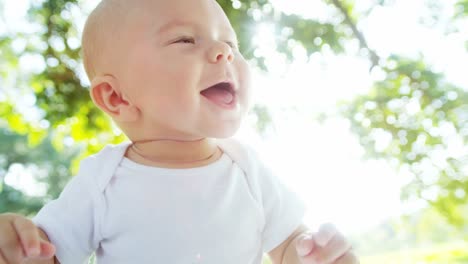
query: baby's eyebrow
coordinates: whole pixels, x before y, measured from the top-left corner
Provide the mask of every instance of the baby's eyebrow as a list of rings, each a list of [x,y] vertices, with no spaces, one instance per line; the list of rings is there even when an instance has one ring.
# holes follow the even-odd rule
[[[181,20],[173,20],[171,21],[166,23],[157,29],[157,35],[162,34],[174,28],[183,27],[192,28],[196,28],[200,27],[199,25],[192,22]],[[235,31],[230,27],[223,27],[222,30],[226,32],[233,37],[234,37],[235,41],[237,41],[237,35]]]
[[[164,33],[164,32],[168,31],[173,28],[180,27],[193,27],[193,23],[191,23],[187,21],[178,20],[174,20],[162,25],[158,30],[157,28],[157,33],[160,34]]]

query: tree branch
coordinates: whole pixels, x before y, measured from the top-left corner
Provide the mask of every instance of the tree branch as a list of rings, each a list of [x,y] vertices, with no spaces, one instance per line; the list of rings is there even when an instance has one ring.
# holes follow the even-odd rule
[[[356,25],[356,22],[352,19],[350,15],[346,9],[340,1],[341,0],[332,0],[333,5],[343,14],[345,18],[345,22],[351,29],[353,33],[358,40],[360,44],[360,47],[366,49],[369,53],[369,58],[371,62],[371,66],[370,69],[371,71],[374,67],[379,65],[379,62],[380,58],[373,49],[370,48],[364,36],[358,29]]]

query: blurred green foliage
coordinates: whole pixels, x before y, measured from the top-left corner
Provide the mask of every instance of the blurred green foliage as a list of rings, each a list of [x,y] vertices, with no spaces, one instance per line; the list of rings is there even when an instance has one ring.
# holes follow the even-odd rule
[[[416,263],[433,264],[463,264],[468,263],[468,252],[466,251],[467,243],[459,243],[455,244],[451,244],[445,244],[418,250],[409,250],[389,253],[371,256],[362,258],[361,263],[364,264],[372,264],[376,263],[383,264],[412,264]]]
[[[464,225],[465,217],[462,213],[462,205],[466,205],[468,201],[468,167],[466,163],[468,156],[465,149],[463,154],[452,149],[467,144],[468,138],[468,92],[445,81],[442,74],[434,72],[422,61],[416,61],[395,56],[391,56],[387,62],[388,67],[381,67],[385,72],[386,78],[381,81],[376,82],[368,94],[357,98],[353,101],[344,105],[343,112],[351,122],[353,131],[360,136],[360,142],[367,150],[368,156],[379,157],[395,161],[400,168],[408,170],[412,174],[413,178],[402,194],[403,198],[417,197],[425,200],[445,214],[451,223],[460,226]]]
[[[468,14],[468,1],[466,0],[461,0],[457,2],[455,7],[456,9],[456,16],[467,16]]]
[[[28,215],[38,211],[43,205],[43,203],[53,198],[57,197],[69,179],[71,162],[74,158],[78,154],[79,150],[75,148],[66,148],[59,152],[53,145],[49,136],[38,142],[31,142],[28,136],[16,133],[9,129],[0,128],[0,155],[0,176],[4,176],[14,165],[25,167],[32,167],[37,181],[46,184],[47,188],[45,193],[40,197],[34,197],[28,196],[20,191],[13,188],[4,182],[4,177],[0,183],[0,211],[5,212],[16,212]]]

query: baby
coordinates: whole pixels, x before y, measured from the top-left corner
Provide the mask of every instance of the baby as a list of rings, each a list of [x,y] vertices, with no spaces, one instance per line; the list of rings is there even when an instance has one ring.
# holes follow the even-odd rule
[[[99,263],[226,264],[260,264],[264,253],[268,253],[273,263],[334,264],[352,264],[359,263],[348,242],[332,225],[325,225],[312,234],[302,222],[304,208],[298,198],[273,175],[250,148],[232,139],[249,107],[250,97],[249,67],[238,50],[236,35],[223,11],[215,0],[103,0],[88,18],[84,31],[82,44],[85,67],[91,82],[91,96],[95,104],[112,118],[132,142],[104,148],[100,153],[83,160],[77,176],[73,177],[58,199],[47,204],[32,221],[17,214],[0,214],[0,263],[85,263],[94,252]]]

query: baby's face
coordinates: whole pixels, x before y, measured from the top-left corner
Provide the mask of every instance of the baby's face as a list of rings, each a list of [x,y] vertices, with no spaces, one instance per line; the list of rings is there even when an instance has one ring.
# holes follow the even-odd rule
[[[142,5],[133,14],[127,26],[123,28],[125,39],[123,44],[125,48],[121,65],[119,65],[117,78],[124,92],[132,103],[140,109],[146,137],[151,130],[157,135],[183,137],[229,137],[238,129],[242,117],[248,109],[250,89],[250,76],[247,63],[238,50],[236,35],[220,6],[213,0],[142,0],[135,2]]]

